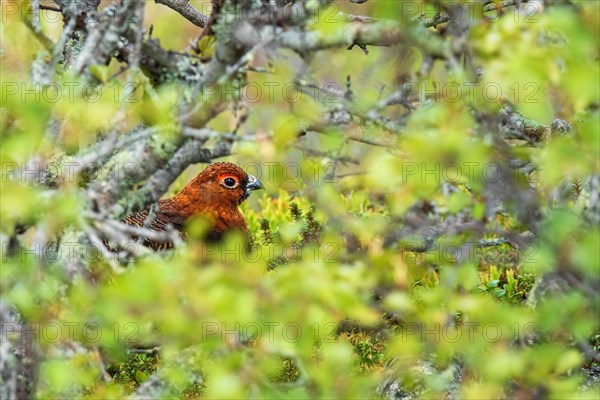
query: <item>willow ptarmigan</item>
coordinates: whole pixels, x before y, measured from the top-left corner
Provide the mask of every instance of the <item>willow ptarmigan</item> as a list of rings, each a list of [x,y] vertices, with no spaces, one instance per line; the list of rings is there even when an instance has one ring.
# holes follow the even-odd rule
[[[184,225],[192,218],[199,215],[204,215],[211,221],[212,227],[205,239],[209,242],[219,241],[227,231],[237,230],[247,233],[247,223],[237,207],[246,200],[252,191],[263,188],[261,181],[255,177],[247,174],[244,170],[232,163],[226,162],[218,162],[212,164],[201,172],[178,193],[173,197],[159,201],[155,216],[149,228],[156,231],[163,231],[170,224],[184,236]],[[148,209],[131,214],[122,222],[142,228],[149,213]],[[143,244],[155,250],[163,250],[173,247],[173,243],[153,241],[146,238]]]

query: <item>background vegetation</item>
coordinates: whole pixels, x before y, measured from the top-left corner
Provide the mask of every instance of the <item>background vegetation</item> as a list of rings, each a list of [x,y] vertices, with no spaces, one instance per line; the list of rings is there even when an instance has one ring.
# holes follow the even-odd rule
[[[2,169],[1,194],[1,398],[243,398],[599,398],[600,363],[600,249],[599,2],[570,0],[413,0],[409,1],[345,0],[81,1],[24,1],[2,1],[1,88]],[[201,220],[190,224],[190,240],[170,252],[154,253],[131,240],[121,218],[181,189],[202,167],[216,159],[233,161],[262,180],[267,191],[254,193],[242,208],[253,236],[253,249],[246,253],[242,239],[233,235],[223,245],[208,247],[196,239],[207,226]]]

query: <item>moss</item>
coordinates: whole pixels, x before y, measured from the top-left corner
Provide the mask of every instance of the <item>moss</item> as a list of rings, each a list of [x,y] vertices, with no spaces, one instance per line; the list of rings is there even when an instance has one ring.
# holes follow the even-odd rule
[[[149,377],[157,371],[160,365],[158,353],[134,353],[129,354],[128,359],[124,362],[113,365],[108,368],[108,372],[116,382],[122,385],[129,390],[133,391]]]
[[[355,354],[357,357],[357,368],[359,373],[366,373],[370,371],[383,369],[385,360],[384,353],[386,342],[381,332],[370,332],[354,331],[346,334],[347,338],[353,347]]]
[[[72,36],[67,40],[64,53],[68,56],[66,57],[74,58],[78,56],[82,49],[85,42],[86,37],[85,33],[80,30],[76,30]]]
[[[171,128],[163,132],[159,135],[155,135],[151,136],[147,143],[149,148],[154,154],[157,158],[163,161],[169,160],[179,147],[177,141],[173,141],[169,140],[176,134],[176,127],[169,127]]]
[[[280,368],[276,374],[270,378],[270,382],[278,384],[287,383],[292,383],[296,382],[300,379],[301,375],[301,371],[295,364],[293,360],[289,358],[283,357],[281,360]]]

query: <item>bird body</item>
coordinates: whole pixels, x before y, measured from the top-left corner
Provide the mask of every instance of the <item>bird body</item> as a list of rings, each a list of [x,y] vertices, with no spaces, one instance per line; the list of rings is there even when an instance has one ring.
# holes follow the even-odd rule
[[[178,193],[173,197],[159,201],[157,210],[150,225],[150,229],[157,231],[165,231],[169,225],[176,229],[185,238],[184,226],[193,218],[199,216],[204,216],[211,222],[211,228],[205,239],[209,242],[213,242],[221,240],[224,234],[233,230],[241,231],[247,234],[247,223],[237,207],[246,200],[252,191],[263,188],[262,183],[256,177],[249,175],[234,163],[220,162],[212,164],[201,172]],[[125,218],[123,222],[142,228],[150,214],[150,210],[146,209],[132,214]],[[153,241],[146,238],[143,244],[155,250],[162,250],[173,247],[173,243]]]

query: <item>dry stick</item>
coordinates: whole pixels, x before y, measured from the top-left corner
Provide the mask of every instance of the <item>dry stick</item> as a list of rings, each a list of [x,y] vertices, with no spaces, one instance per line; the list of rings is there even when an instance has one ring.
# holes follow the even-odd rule
[[[520,4],[524,4],[528,3],[533,0],[507,0],[500,4],[488,4],[491,2],[487,2],[484,4],[483,13],[500,10],[512,6],[516,6]],[[449,22],[451,18],[448,14],[437,13],[433,18],[423,18],[423,16],[418,17],[420,21],[426,28],[432,27],[436,27],[440,24]]]
[[[164,243],[173,241],[172,233],[167,230],[163,231],[157,231],[147,228],[141,228],[136,226],[123,223],[112,220],[105,220],[104,224],[115,229],[119,230],[128,234],[146,238],[154,241]]]
[[[129,235],[142,236],[154,241],[161,242],[168,242],[174,239],[173,235],[176,231],[172,229],[172,232],[166,231],[157,231],[146,228],[141,228],[134,225],[130,225],[119,221],[108,219],[102,214],[91,212],[86,212],[84,216],[94,219],[98,224],[110,227],[119,232]],[[117,242],[123,238],[119,237]]]
[[[97,359],[98,365],[100,369],[102,377],[105,383],[109,383],[113,380],[111,376],[108,372],[103,359],[102,354],[98,346],[93,346],[92,350],[91,350],[93,354]]]
[[[48,71],[54,72],[56,64],[60,61],[62,53],[69,37],[70,37],[75,27],[76,23],[75,19],[69,19],[69,22],[65,26],[61,35],[58,42],[54,48],[52,55],[51,62],[48,67]]]
[[[180,246],[182,242],[177,232],[169,224],[164,231],[156,231],[148,229],[140,228],[120,222],[108,219],[101,220],[97,219],[95,223],[96,228],[110,241],[115,243],[125,251],[118,253],[119,257],[129,256],[142,257],[154,253],[151,250],[143,246],[136,246],[134,250],[129,247],[133,243],[130,235],[134,235],[147,238],[159,242],[172,242],[174,247]],[[118,255],[111,252],[113,256]]]
[[[100,250],[106,260],[113,271],[118,274],[124,273],[127,269],[120,266],[115,262],[114,258],[115,254],[110,251],[109,249],[104,246],[103,241],[99,237],[94,229],[85,223],[81,225],[86,233],[91,242]]]
[[[319,31],[310,31],[304,32],[296,30],[291,30],[275,35],[273,29],[262,29],[261,33],[263,37],[271,36],[272,40],[281,46],[289,48],[301,54],[309,52],[344,46],[357,45],[382,46],[391,46],[406,41],[412,43],[421,48],[427,53],[443,59],[448,51],[461,53],[463,44],[449,42],[434,32],[428,30],[418,23],[401,26],[395,21],[386,20],[365,24],[340,24],[340,28],[326,33]]]
[[[206,128],[199,129],[188,127],[182,127],[182,134],[186,137],[193,138],[198,140],[202,140],[206,141],[210,139],[221,139],[235,141],[256,141],[256,136],[252,134],[244,135],[239,135],[231,133],[224,133],[216,131]]]
[[[32,14],[31,15],[31,19],[32,25],[36,31],[40,31],[41,30],[39,17],[39,13],[40,7],[39,0],[30,0],[31,10]]]
[[[108,80],[109,82],[116,78],[124,72],[130,69],[130,67],[128,66],[121,66],[118,71],[111,75]]]
[[[340,162],[346,165],[349,164],[360,165],[360,161],[355,158],[347,156],[336,156],[323,151],[308,148],[298,145],[291,146],[296,149],[311,156],[315,156],[324,157],[331,159],[331,160]]]
[[[39,7],[40,10],[45,10],[57,12],[62,12],[61,8],[60,7],[56,7],[47,5],[44,5],[40,4]]]
[[[347,97],[347,93],[330,87],[321,87],[315,84],[309,83],[303,80],[296,80],[296,84],[303,93],[311,95],[304,89],[309,88],[319,90],[330,96],[336,97],[340,103],[338,108],[330,110],[324,117],[326,125],[344,125],[352,122],[354,116],[364,121],[370,122],[376,125],[382,129],[397,134],[402,132],[394,123],[385,120],[383,116],[379,113],[382,107],[376,106],[371,111],[363,112],[358,111],[344,105],[353,103]],[[384,144],[369,140],[368,144],[381,145],[388,147],[395,144],[388,141]],[[348,118],[343,118],[340,121],[340,116],[334,117],[334,114],[341,114],[347,114]],[[350,140],[357,140],[349,137]]]
[[[213,33],[212,26],[219,17],[224,2],[217,0],[211,0],[211,14],[207,22],[202,31],[191,43],[192,48],[197,54],[198,45],[200,40],[205,36],[209,35]]]
[[[41,29],[39,25],[39,17],[36,12],[34,19],[26,16],[21,21],[32,31],[34,35],[49,53],[52,53],[54,49],[54,43]]]
[[[157,346],[150,348],[146,349],[142,348],[132,348],[127,350],[128,355],[129,354],[135,354],[139,353],[146,354],[153,354],[157,353],[161,350],[161,346]]]
[[[346,21],[350,22],[354,22],[369,23],[376,22],[379,20],[377,19],[372,17],[352,14],[340,13],[341,17],[342,15]]]
[[[193,24],[202,28],[206,26],[209,18],[191,5],[185,0],[155,0],[155,3],[164,5],[172,9],[177,12]]]
[[[156,212],[158,211],[159,207],[159,206],[158,202],[156,202],[151,205],[149,209],[148,214],[144,220],[142,226],[143,229],[151,230],[152,223],[155,221],[156,217]],[[138,244],[143,245],[145,237],[141,235],[140,235],[137,241]]]
[[[146,138],[153,134],[160,132],[161,128],[159,127],[151,127],[153,128],[148,128],[134,134],[118,137],[115,135],[110,138],[98,143],[85,151],[85,154],[78,155],[74,160],[76,167],[74,171],[76,174],[84,167],[93,163],[99,159],[113,152],[117,149],[126,147],[138,141]]]
[[[239,58],[237,62],[232,66],[228,66],[226,70],[216,79],[212,82],[207,82],[205,83],[223,84],[229,79],[237,73],[252,59],[252,55],[262,44],[261,42],[250,49],[243,55]],[[201,102],[197,102],[191,109],[180,116],[180,120],[183,124],[202,107],[205,103]],[[208,71],[206,75],[210,75]]]
[[[124,0],[120,3],[116,3],[109,6],[104,9],[98,18],[96,26],[90,31],[80,52],[73,64],[72,69],[76,74],[81,74],[86,67],[95,63],[102,61],[117,48],[117,44],[121,36],[127,25],[132,23],[132,19],[135,17],[138,3],[134,0]]]
[[[375,107],[375,111],[380,111],[389,106],[400,104],[406,108],[410,111],[416,110],[417,108],[414,104],[410,103],[407,98],[407,93],[410,88],[411,83],[404,83],[400,89],[394,92],[385,99],[377,103]]]
[[[145,11],[145,0],[138,3],[135,9],[135,16],[140,21],[135,31],[135,42],[133,48],[133,50],[130,55],[129,66],[134,73],[139,66],[141,57],[141,51],[143,39],[143,23]],[[129,81],[132,81],[133,76],[130,76]]]
[[[484,12],[487,12],[505,8],[512,6],[515,6],[521,4],[525,4],[533,0],[506,0],[499,4],[488,4],[484,6]]]
[[[437,13],[433,18],[429,19],[422,19],[420,20],[423,25],[428,28],[431,27],[437,27],[437,25],[448,22],[450,21],[450,17],[448,16],[449,15]]]

